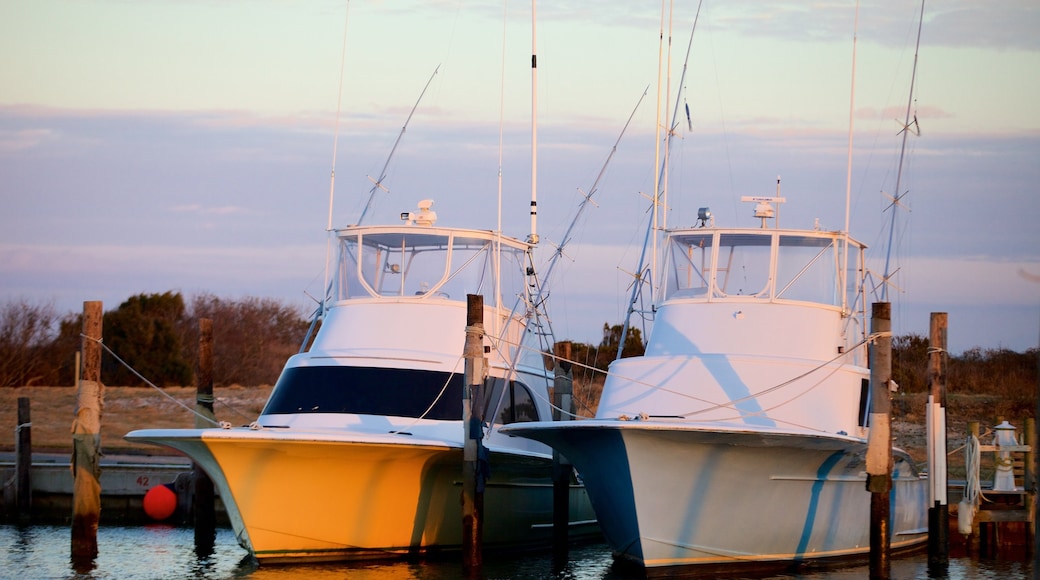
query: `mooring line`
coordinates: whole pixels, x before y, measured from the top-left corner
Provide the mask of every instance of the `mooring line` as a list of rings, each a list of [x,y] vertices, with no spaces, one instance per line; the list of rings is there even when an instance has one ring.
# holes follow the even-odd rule
[[[230,423],[223,421],[218,421],[198,412],[164,391],[146,378],[130,365],[118,356],[114,351],[104,344],[102,338],[96,338],[87,336],[81,333],[81,338],[91,340],[96,342],[122,365],[145,383],[176,404],[182,407],[198,417],[200,417],[217,426],[224,428],[230,428]]]

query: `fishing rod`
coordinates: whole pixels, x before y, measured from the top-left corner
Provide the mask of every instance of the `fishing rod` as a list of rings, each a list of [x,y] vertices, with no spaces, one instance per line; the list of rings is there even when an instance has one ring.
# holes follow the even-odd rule
[[[554,253],[550,260],[543,278],[543,284],[548,284],[553,270],[558,260],[563,254],[563,249],[572,239],[572,231],[589,203],[593,203],[592,198],[598,190],[599,183],[605,174],[607,168],[617,150],[619,145],[635,114],[648,93],[649,85],[648,85],[634,107],[610,151],[595,180],[587,193],[583,192],[579,187],[578,191],[582,193],[583,199],[579,205],[560,243],[556,245]]]

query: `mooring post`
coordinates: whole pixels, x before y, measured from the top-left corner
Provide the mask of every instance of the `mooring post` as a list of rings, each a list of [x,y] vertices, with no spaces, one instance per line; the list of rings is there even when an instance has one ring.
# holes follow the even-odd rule
[[[483,492],[486,472],[481,466],[483,427],[484,380],[486,375],[486,360],[484,356],[483,296],[471,294],[467,296],[467,320],[464,350],[465,361],[463,399],[464,446],[463,453],[463,487],[462,496],[463,566],[466,577],[480,577],[482,566]]]
[[[16,453],[16,477],[15,481],[16,511],[20,523],[27,523],[31,518],[31,506],[32,502],[31,487],[31,472],[32,456],[31,433],[31,414],[30,399],[26,397],[19,397],[17,402]]]
[[[553,553],[555,565],[565,564],[568,558],[569,532],[569,504],[571,476],[573,469],[567,458],[554,448],[553,455]],[[573,373],[571,360],[571,342],[562,342],[554,345],[554,377],[553,392],[555,420],[570,420],[574,415],[573,396]]]
[[[199,336],[196,379],[196,406],[195,427],[199,429],[215,426],[212,360],[213,327],[211,319],[204,318],[199,320]],[[200,553],[211,553],[215,543],[215,509],[214,486],[208,475],[198,464],[193,462],[193,481],[192,498],[196,551]]]
[[[981,546],[981,525],[973,514],[971,525],[971,532],[967,542],[969,553],[975,554],[979,553]],[[978,439],[981,433],[979,421],[970,421],[967,423],[968,429],[967,437]],[[977,473],[966,472],[966,478],[971,478],[977,476]]]
[[[870,515],[870,578],[886,579],[890,577],[890,499],[892,463],[892,447],[890,417],[891,406],[890,395],[891,367],[891,305],[887,301],[872,304],[871,335],[871,363],[870,376],[872,404],[866,464],[867,478],[866,489],[871,492]]]
[[[97,530],[100,513],[100,466],[99,462],[101,417],[104,397],[104,387],[100,380],[102,325],[102,301],[88,301],[84,303],[82,334],[82,369],[78,386],[77,403],[72,429],[73,444],[72,467],[74,477],[71,557],[74,561],[85,562],[97,556]]]
[[[1033,556],[1034,560],[1033,571],[1033,580],[1040,580],[1040,566],[1037,566],[1037,559],[1040,559],[1040,540],[1037,533],[1040,529],[1037,515],[1037,497],[1038,493],[1037,470],[1040,466],[1036,466],[1037,446],[1036,417],[1029,417],[1024,420],[1024,436],[1023,443],[1030,446],[1030,451],[1026,452],[1023,460],[1024,466],[1024,476],[1023,481],[1026,492],[1026,509],[1032,509],[1033,521],[1032,528],[1027,527],[1027,546],[1029,545],[1028,535],[1033,534]],[[1038,407],[1040,407],[1040,397],[1038,397]]]
[[[1040,568],[1035,559],[1040,557],[1040,517],[1037,516],[1040,512],[1040,453],[1037,448],[1040,443],[1040,436],[1036,433],[1035,420],[1040,417],[1040,396],[1037,396],[1036,410],[1032,427],[1032,435],[1028,440],[1032,447],[1033,471],[1032,484],[1033,498],[1033,555],[1034,559],[1033,570],[1033,580],[1040,580]],[[1037,392],[1040,393],[1040,348],[1037,352]]]
[[[926,412],[927,429],[928,468],[930,487],[928,517],[929,530],[928,541],[928,561],[930,572],[941,572],[949,567],[949,522],[947,465],[946,397],[947,326],[948,318],[947,313],[936,312],[931,314],[928,380],[930,388]]]

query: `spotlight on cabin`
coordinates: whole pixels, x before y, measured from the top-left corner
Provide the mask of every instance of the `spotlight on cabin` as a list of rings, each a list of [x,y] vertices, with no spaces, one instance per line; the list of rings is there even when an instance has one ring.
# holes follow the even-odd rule
[[[702,207],[698,209],[698,217],[697,215],[698,223],[698,227],[705,227],[709,224],[707,223],[713,218],[709,207]]]

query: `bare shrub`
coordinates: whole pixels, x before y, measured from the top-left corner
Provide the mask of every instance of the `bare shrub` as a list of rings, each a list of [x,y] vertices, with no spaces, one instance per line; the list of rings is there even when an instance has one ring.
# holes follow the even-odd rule
[[[58,379],[54,358],[53,345],[56,337],[59,318],[52,303],[34,304],[25,298],[10,301],[0,306],[0,386],[24,386],[36,384],[55,384]]]

